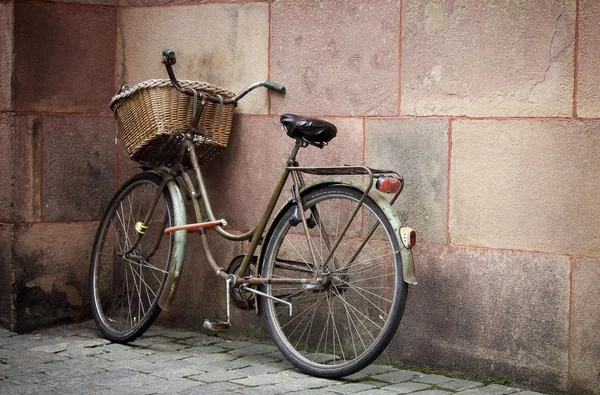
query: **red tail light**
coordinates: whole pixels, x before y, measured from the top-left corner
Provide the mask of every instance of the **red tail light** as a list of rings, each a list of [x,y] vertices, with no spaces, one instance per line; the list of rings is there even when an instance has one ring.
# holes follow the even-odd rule
[[[412,228],[408,227],[402,227],[400,230],[400,234],[402,238],[402,242],[407,249],[409,249],[413,247],[416,243],[416,233]]]
[[[380,176],[376,182],[376,188],[380,191],[384,193],[389,193],[393,194],[398,192],[402,186],[402,180],[394,177],[386,176]]]

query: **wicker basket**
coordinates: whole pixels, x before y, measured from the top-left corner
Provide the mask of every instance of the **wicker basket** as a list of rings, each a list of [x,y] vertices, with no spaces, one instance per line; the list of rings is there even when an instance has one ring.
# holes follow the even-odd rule
[[[142,82],[130,88],[125,86],[112,100],[110,105],[118,122],[126,149],[132,159],[141,163],[155,166],[164,165],[169,166],[176,160],[183,138],[183,133],[188,131],[192,120],[193,108],[193,98],[176,90],[169,80],[156,79]],[[200,133],[194,137],[194,143],[200,164],[205,163],[226,147],[231,129],[235,104],[223,105],[207,102],[201,115],[198,127]],[[207,92],[214,95],[220,95],[225,99],[233,97],[234,93],[202,82],[188,81],[180,81],[181,86]]]

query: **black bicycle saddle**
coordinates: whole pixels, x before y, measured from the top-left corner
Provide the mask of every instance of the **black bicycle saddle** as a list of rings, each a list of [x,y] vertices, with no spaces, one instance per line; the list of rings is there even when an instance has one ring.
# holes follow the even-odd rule
[[[333,139],[337,133],[337,128],[332,124],[326,121],[314,118],[307,118],[292,114],[285,114],[281,116],[281,122],[288,136],[292,138],[302,138],[311,143],[318,145],[322,145]]]

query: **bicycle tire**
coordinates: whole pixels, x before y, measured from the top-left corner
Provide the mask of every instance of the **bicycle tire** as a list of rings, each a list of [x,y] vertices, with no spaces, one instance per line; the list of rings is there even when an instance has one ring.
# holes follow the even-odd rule
[[[174,233],[164,234],[163,229],[174,224],[173,203],[171,196],[165,187],[146,229],[140,243],[126,258],[120,254],[130,248],[137,235],[136,224],[144,220],[161,182],[161,177],[155,173],[144,172],[136,175],[123,184],[113,197],[102,218],[96,234],[91,257],[89,284],[93,317],[101,333],[108,339],[114,342],[123,343],[133,341],[144,333],[157,318],[161,310],[158,301],[165,284],[170,265],[174,246],[173,237]]]
[[[342,239],[327,269],[326,284],[309,290],[304,285],[265,285],[261,289],[270,295],[292,302],[294,313],[290,318],[287,305],[261,297],[261,309],[265,314],[268,328],[282,354],[301,371],[318,377],[335,378],[348,376],[366,367],[382,353],[394,336],[403,314],[409,286],[403,280],[399,244],[390,222],[375,201],[367,196],[352,224]],[[314,268],[312,255],[309,251],[309,239],[315,250],[315,259],[322,264],[343,227],[340,216],[349,217],[360,201],[363,192],[351,186],[334,185],[321,187],[302,196],[304,216],[313,228],[309,230],[310,238],[306,238],[302,223],[293,226],[296,221],[290,221],[296,209],[294,204],[280,217],[267,244],[261,274],[263,278],[290,277],[311,277]],[[366,243],[359,254],[352,259],[375,220],[380,227]]]

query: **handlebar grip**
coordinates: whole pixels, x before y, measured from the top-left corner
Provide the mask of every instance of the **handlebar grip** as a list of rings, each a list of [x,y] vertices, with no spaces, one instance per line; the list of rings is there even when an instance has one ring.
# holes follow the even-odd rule
[[[168,49],[164,49],[162,53],[163,57],[163,63],[167,65],[172,65],[176,64],[176,59],[175,54],[172,50]]]
[[[284,94],[286,93],[286,88],[283,86],[273,82],[269,81],[265,81],[264,86],[269,89],[273,90],[279,93]]]

